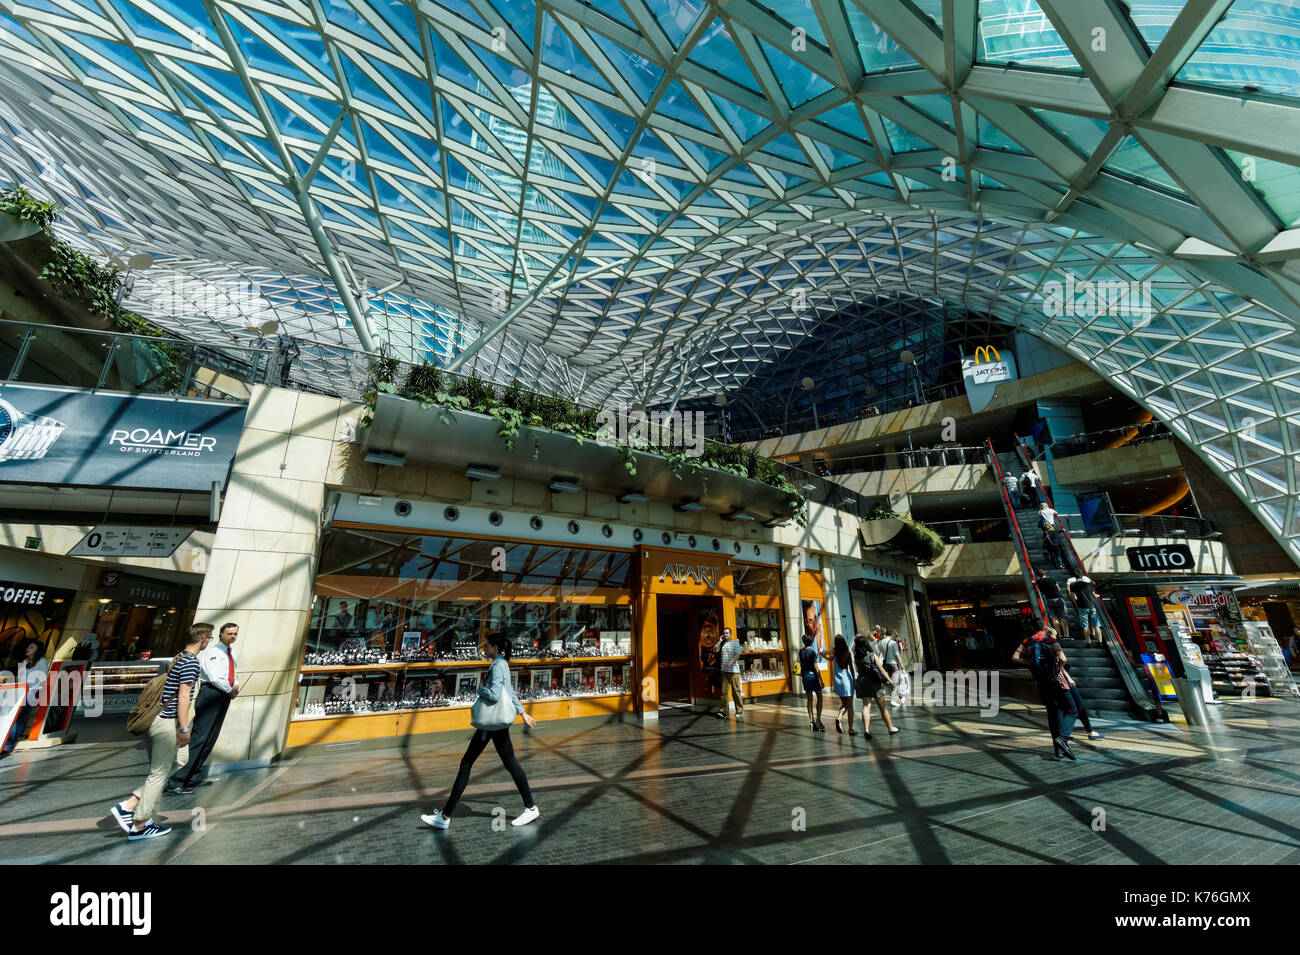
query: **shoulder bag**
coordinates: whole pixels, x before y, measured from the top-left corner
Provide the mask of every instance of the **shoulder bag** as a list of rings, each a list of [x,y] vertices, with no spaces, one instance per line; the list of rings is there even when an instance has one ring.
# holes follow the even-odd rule
[[[147,684],[128,716],[126,726],[129,733],[138,736],[146,733],[165,705],[163,695],[167,679],[186,653],[182,652],[175,657],[167,671],[156,676]]]
[[[502,678],[496,701],[491,703],[481,697],[471,707],[471,725],[479,729],[490,731],[502,730],[514,724],[517,714],[514,705],[509,679],[505,674],[508,668],[497,668],[494,662],[489,674],[489,683],[493,680],[496,674],[500,673]]]

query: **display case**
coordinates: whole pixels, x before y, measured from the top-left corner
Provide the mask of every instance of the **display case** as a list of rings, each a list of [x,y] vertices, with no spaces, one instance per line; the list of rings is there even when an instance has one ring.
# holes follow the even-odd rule
[[[634,659],[629,552],[427,535],[408,535],[363,528],[334,528],[326,538],[287,745],[463,728],[490,665],[482,652],[483,634],[501,629],[511,640],[511,678],[518,695],[539,720],[632,710]],[[491,548],[504,548],[504,560],[494,560]]]
[[[100,693],[104,714],[126,714],[133,708],[140,694],[152,679],[169,666],[172,658],[165,657],[139,661],[127,661],[91,665],[85,678],[86,682],[78,710],[84,710],[86,700]]]
[[[736,593],[735,614],[735,634],[741,645],[741,674],[744,693],[748,698],[782,693],[789,689],[787,666],[789,652],[786,639],[781,608],[781,579],[778,569],[770,566],[746,564],[738,561],[733,566],[733,579]]]
[[[1245,629],[1248,645],[1264,671],[1274,695],[1300,696],[1300,687],[1297,687],[1270,625],[1266,622],[1246,620],[1243,624]]]

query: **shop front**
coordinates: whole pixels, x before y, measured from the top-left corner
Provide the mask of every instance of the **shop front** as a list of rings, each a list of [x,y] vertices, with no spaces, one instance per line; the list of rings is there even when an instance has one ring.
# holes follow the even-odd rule
[[[1289,693],[1291,680],[1279,647],[1270,628],[1248,620],[1234,592],[1245,584],[1240,578],[1208,577],[1161,580],[1112,581],[1104,590],[1111,599],[1111,613],[1131,647],[1140,655],[1162,654],[1178,674],[1181,670],[1181,657],[1175,640],[1181,635],[1197,646],[1211,674],[1215,692],[1223,696],[1276,695],[1283,686]]]
[[[0,741],[6,740],[17,723],[20,746],[57,737],[68,729],[71,711],[68,701],[76,697],[81,681],[80,666],[63,664],[52,659],[60,643],[75,595],[74,591],[48,587],[37,582],[0,580]],[[34,639],[39,647],[32,679],[23,665],[27,646]]]
[[[652,688],[657,689],[657,701],[664,705],[716,706],[721,698],[717,663],[722,630],[729,627],[741,645],[742,683],[747,698],[784,692],[788,688],[786,643],[782,625],[779,567],[753,564],[715,555],[686,554],[668,549],[643,548],[638,552],[642,626],[640,642]]]
[[[930,610],[940,657],[939,664],[942,669],[1002,668],[1013,666],[1011,657],[1023,639],[1035,632],[1039,624],[1021,588],[1019,593],[1009,589],[965,584],[955,588],[932,582],[929,586]]]
[[[638,676],[632,601],[633,555],[630,551],[551,543],[398,532],[337,524],[325,538],[287,746],[469,728],[469,712],[489,666],[480,648],[488,630],[503,630],[512,640],[511,673],[517,694],[539,721],[632,712]]]

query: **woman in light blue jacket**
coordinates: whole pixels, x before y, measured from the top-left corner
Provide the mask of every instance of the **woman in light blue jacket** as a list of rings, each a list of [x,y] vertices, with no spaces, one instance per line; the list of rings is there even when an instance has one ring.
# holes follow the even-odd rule
[[[444,830],[449,828],[451,817],[467,785],[473,764],[491,740],[502,762],[517,786],[525,807],[524,812],[511,823],[517,827],[533,822],[540,814],[533,801],[527,778],[514,753],[509,726],[496,730],[476,729],[462,760],[450,795],[442,810],[420,817],[423,822],[437,829]],[[486,634],[484,652],[491,662],[487,680],[478,690],[479,698],[489,704],[496,704],[504,693],[512,700],[517,714],[522,716],[528,727],[537,726],[536,721],[525,712],[511,683],[508,662],[510,644],[501,631],[492,631]]]

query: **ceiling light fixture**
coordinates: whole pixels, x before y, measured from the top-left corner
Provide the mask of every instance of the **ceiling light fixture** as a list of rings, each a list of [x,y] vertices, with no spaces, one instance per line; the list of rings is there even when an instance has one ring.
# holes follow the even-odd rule
[[[479,480],[496,481],[500,479],[500,474],[499,469],[492,467],[475,465],[471,464],[467,468],[465,476],[471,480]]]

